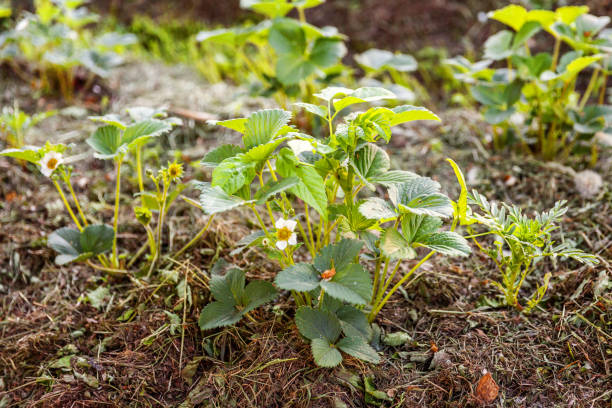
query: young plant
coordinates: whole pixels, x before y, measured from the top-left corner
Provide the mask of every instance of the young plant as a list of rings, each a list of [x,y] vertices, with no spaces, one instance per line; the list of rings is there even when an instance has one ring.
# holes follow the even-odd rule
[[[489,17],[509,26],[512,30],[503,30],[490,37],[484,45],[484,60],[473,65],[464,59],[460,58],[448,61],[458,72],[457,78],[470,83],[472,96],[483,106],[485,120],[494,127],[493,144],[498,150],[517,141],[526,152],[535,153],[547,160],[566,157],[574,151],[591,151],[593,163],[597,158],[597,152],[593,137],[598,131],[608,132],[612,123],[612,112],[608,106],[604,106],[607,78],[611,70],[612,30],[603,30],[611,18],[590,16],[586,6],[574,6],[560,7],[554,11],[542,10],[528,10],[518,5],[511,5],[489,13]],[[554,38],[554,48],[549,52],[536,52],[534,39],[540,32],[546,32]],[[588,69],[592,71],[588,85],[583,89],[577,86],[580,74]],[[566,44],[568,51],[562,54],[562,44]]]
[[[248,247],[260,247],[268,257],[279,262],[281,270],[275,280],[277,287],[290,292],[297,306],[296,321],[299,330],[311,343],[315,361],[321,366],[335,366],[343,359],[338,350],[367,361],[378,362],[378,356],[368,344],[371,333],[369,326],[389,299],[425,261],[436,253],[465,256],[471,251],[464,238],[452,231],[441,231],[442,219],[453,215],[451,200],[439,192],[441,186],[431,179],[406,171],[390,169],[390,159],[379,144],[390,142],[392,126],[415,120],[440,120],[427,109],[406,105],[393,108],[377,107],[348,115],[338,124],[342,110],[357,104],[397,98],[392,92],[381,88],[360,88],[355,90],[335,87],[325,89],[314,95],[324,101],[324,105],[301,103],[295,105],[318,116],[328,124],[329,134],[325,137],[316,138],[290,126],[291,113],[278,109],[259,111],[246,118],[234,119],[215,123],[242,133],[242,145],[223,145],[209,152],[201,163],[213,169],[211,182],[196,182],[194,186],[200,190],[200,207],[210,216],[243,206],[253,212],[260,229],[240,241],[234,255]],[[392,286],[404,260],[411,260],[420,256],[420,260]],[[368,196],[377,191],[377,185],[388,188],[390,201]],[[297,253],[312,261],[294,262]],[[373,278],[366,260],[374,261]],[[265,206],[265,215],[259,211],[258,206]],[[420,248],[429,251],[422,255]]]
[[[417,71],[418,64],[415,58],[411,55],[399,53],[395,53],[385,50],[372,48],[360,54],[355,55],[355,60],[365,72],[366,76],[364,82],[375,84],[377,83],[395,93],[403,100],[410,103],[415,101],[417,97],[414,91],[416,91],[420,100],[425,100],[429,99],[427,92],[410,73]]]
[[[77,229],[69,228],[61,228],[49,236],[48,245],[59,253],[56,262],[60,264],[87,260],[96,255],[102,265],[102,269],[108,269],[110,265],[104,253],[110,250],[115,239],[115,230],[105,225],[89,225],[71,182],[73,167],[68,165],[63,156],[70,148],[62,144],[51,144],[47,142],[44,146],[40,147],[27,146],[20,149],[13,148],[1,151],[0,155],[32,163],[39,166],[42,174],[50,179],[56,188],[65,207]],[[60,183],[64,184],[68,188],[77,212],[72,207]]]
[[[132,108],[127,110],[130,120],[125,122],[119,115],[108,115],[91,119],[105,124],[96,130],[87,142],[94,151],[94,158],[114,161],[116,175],[113,226],[97,225],[90,225],[71,183],[72,167],[66,164],[73,159],[63,157],[68,147],[60,144],[56,145],[48,143],[42,147],[33,147],[27,146],[20,149],[5,149],[0,155],[14,158],[39,165],[41,172],[52,180],[76,228],[62,228],[51,235],[48,242],[50,247],[56,250],[60,255],[55,259],[58,264],[85,261],[94,268],[113,274],[124,274],[138,259],[148,246],[151,254],[148,266],[150,275],[162,255],[163,225],[170,206],[186,186],[180,183],[183,173],[183,165],[175,161],[156,171],[146,170],[154,188],[153,192],[147,191],[143,173],[141,151],[146,143],[171,130],[173,126],[179,124],[181,120],[174,118],[167,118],[163,110],[147,108]],[[133,209],[136,219],[144,226],[148,239],[138,252],[126,263],[121,262],[117,242],[119,222],[122,167],[127,161],[135,170],[139,191],[128,205]],[[195,243],[211,225],[212,216],[203,230],[178,252],[174,256],[178,256]],[[74,204],[69,203],[60,183],[66,184]],[[151,227],[153,213],[157,213],[157,226]],[[90,259],[95,256],[101,264],[95,264]],[[111,250],[110,260],[104,253]]]
[[[19,109],[18,103],[15,103],[14,108],[4,107],[0,115],[0,134],[2,134],[7,147],[20,149],[20,148],[24,147],[27,134],[29,130],[43,120],[56,114],[57,112],[53,110],[35,114],[31,116]]]
[[[153,138],[164,134],[170,131],[175,123],[173,118],[167,119],[155,118],[163,114],[146,110],[143,115],[142,109],[128,110],[133,120],[131,124],[124,123],[114,115],[99,117],[93,117],[92,120],[103,122],[105,126],[98,128],[86,142],[94,151],[94,157],[104,160],[113,160],[115,166],[116,180],[115,191],[114,222],[113,227],[115,235],[112,247],[111,263],[115,268],[119,268],[119,259],[117,245],[117,233],[119,213],[121,182],[121,168],[127,154],[132,152],[135,156],[135,166],[141,195],[145,195],[142,165],[142,147]],[[161,244],[161,233],[170,183],[179,180],[182,175],[182,167],[175,162],[158,173],[157,177],[151,177],[155,183],[156,191],[155,199],[159,213],[156,249],[151,246],[151,252],[154,257],[154,264]],[[160,192],[160,182],[163,186]]]
[[[301,94],[304,99],[312,95],[312,81],[314,77],[324,78],[327,72],[331,73],[346,53],[343,36],[335,29],[328,27],[322,29],[306,23],[304,10],[320,5],[325,0],[302,0],[298,1],[276,0],[242,0],[240,6],[264,15],[266,19],[258,24],[250,27],[242,27],[200,32],[195,39],[202,43],[213,43],[225,47],[232,47],[235,59],[245,66],[241,71],[253,73],[269,93],[276,92],[282,105],[286,105],[287,96]],[[288,12],[297,9],[299,20],[287,17]]]
[[[542,284],[537,286],[530,297],[521,302],[521,289],[527,277],[537,272],[538,267],[545,258],[569,258],[585,264],[593,265],[599,263],[596,257],[573,247],[562,239],[561,244],[555,241],[552,234],[558,228],[557,224],[561,222],[568,209],[565,201],[558,201],[553,208],[536,214],[531,218],[526,216],[518,206],[504,203],[498,204],[490,201],[474,190],[469,196],[462,173],[456,164],[451,162],[462,189],[458,202],[454,204],[456,210],[454,223],[466,226],[472,240],[480,250],[494,261],[501,276],[501,281],[492,281],[493,285],[499,289],[503,296],[504,303],[527,313],[540,303],[548,288],[551,272],[544,275]],[[477,238],[491,234],[495,239],[492,244],[480,242]],[[477,233],[473,227],[477,224],[482,225],[486,231]],[[472,211],[469,204],[477,205],[477,211]]]
[[[135,43],[135,36],[128,34],[108,33],[96,38],[86,27],[98,20],[98,16],[88,11],[83,5],[85,0],[62,1],[58,0],[36,0],[35,5],[35,14],[25,13],[12,30],[5,34],[0,42],[0,59],[7,60],[18,75],[29,82],[33,82],[28,70],[21,70],[21,62],[32,64],[33,71],[37,73],[39,86],[44,91],[49,92],[59,90],[64,98],[69,101],[74,97],[75,77],[80,67],[85,68],[88,72],[84,88],[89,88],[97,76],[106,77],[111,69],[122,62],[120,55],[128,45]]]

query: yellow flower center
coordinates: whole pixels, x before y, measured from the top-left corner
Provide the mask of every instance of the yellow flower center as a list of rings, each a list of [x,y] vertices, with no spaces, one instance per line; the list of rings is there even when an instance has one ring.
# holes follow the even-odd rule
[[[51,170],[55,169],[58,163],[58,159],[54,158],[52,158],[48,160],[47,164],[47,168]]]
[[[292,234],[292,231],[286,227],[284,227],[279,229],[278,228],[277,235],[278,240],[283,241],[288,241]]]

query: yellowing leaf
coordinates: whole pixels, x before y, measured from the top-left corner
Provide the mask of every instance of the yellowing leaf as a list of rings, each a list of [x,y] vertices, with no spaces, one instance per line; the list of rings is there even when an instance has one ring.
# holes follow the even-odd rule
[[[517,5],[509,5],[505,7],[494,11],[489,14],[489,18],[496,20],[511,27],[516,31],[520,30],[526,20],[527,15],[527,11],[524,7]]]

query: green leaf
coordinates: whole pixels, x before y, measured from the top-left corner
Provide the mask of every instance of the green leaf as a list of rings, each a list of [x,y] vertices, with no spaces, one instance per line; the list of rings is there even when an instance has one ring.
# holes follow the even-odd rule
[[[11,157],[20,160],[24,160],[33,163],[38,163],[42,159],[42,155],[39,153],[40,148],[32,146],[28,146],[18,149],[14,148],[2,150],[0,153],[0,156]]]
[[[488,38],[484,45],[484,58],[486,59],[499,60],[504,59],[512,55],[513,51],[511,46],[513,38],[513,33],[507,30],[503,30],[499,32]]]
[[[249,149],[255,146],[265,144],[272,140],[289,122],[292,116],[291,112],[279,109],[268,109],[255,112],[248,117],[244,123],[244,132],[243,141],[246,148]]]
[[[114,231],[112,227],[102,224],[97,225],[92,225],[86,226],[80,234],[80,246],[82,252],[91,253],[97,255],[111,250],[114,236]]]
[[[172,130],[172,125],[166,122],[159,120],[152,119],[139,122],[126,128],[122,138],[121,143],[126,145],[130,148],[138,144],[142,144],[152,137],[157,137]]]
[[[311,340],[318,339],[323,339],[330,343],[335,343],[341,332],[341,327],[340,322],[335,315],[327,311],[313,308],[306,306],[302,306],[297,311],[295,317],[296,324],[301,334],[305,337]]]
[[[268,199],[296,185],[300,182],[299,178],[295,177],[290,177],[288,178],[284,178],[278,181],[273,180],[269,180],[266,184],[257,191],[254,197],[256,201],[256,204],[261,205],[265,203]]]
[[[410,182],[414,179],[420,177],[416,174],[408,171],[398,170],[391,170],[371,177],[370,180],[373,183],[377,183],[388,187],[394,184]]]
[[[320,277],[319,273],[314,269],[312,265],[304,263],[297,263],[286,268],[277,274],[275,280],[275,284],[280,288],[284,290],[293,290],[301,292],[307,292],[315,289],[319,287]]]
[[[309,58],[309,61],[313,63],[320,68],[325,68],[337,64],[340,59],[346,54],[346,48],[342,40],[338,39],[321,37],[316,39]]]
[[[215,301],[210,303],[203,308],[198,321],[200,329],[205,330],[226,326],[232,325],[240,321],[242,315],[233,304],[219,301]]]
[[[424,239],[422,243],[429,248],[446,255],[453,256],[467,256],[472,252],[466,240],[460,235],[451,231],[444,231],[442,232],[433,233]]]
[[[500,109],[496,107],[488,107],[484,114],[484,118],[486,122],[493,125],[501,123],[505,121],[510,118],[510,116],[516,112],[516,108],[512,107],[508,109]]]
[[[376,364],[380,363],[380,357],[376,351],[361,337],[344,337],[335,345],[344,352],[352,356],[361,360]]]
[[[288,190],[311,206],[325,219],[327,218],[327,196],[323,179],[314,168],[300,163],[293,153],[290,149],[285,148],[280,151],[276,164],[278,172],[283,178],[296,177],[301,181],[297,184]]]
[[[379,221],[384,222],[397,218],[397,214],[393,208],[389,203],[382,199],[375,197],[366,199],[359,207],[359,212],[365,217],[369,219],[374,219]]]
[[[311,343],[311,350],[316,364],[321,367],[325,367],[329,368],[334,367],[338,365],[342,362],[342,358],[341,354],[335,346],[326,340],[321,338],[314,338]]]
[[[417,107],[409,105],[402,105],[391,109],[395,114],[391,117],[390,122],[390,126],[395,126],[402,123],[414,121],[419,120],[429,120],[440,121],[440,118],[432,112],[425,108],[421,107]]]
[[[410,242],[405,239],[397,230],[390,228],[385,231],[381,238],[380,248],[384,255],[392,259],[412,259],[416,257],[416,251],[410,246]]]
[[[82,232],[72,228],[60,228],[49,235],[47,242],[48,246],[53,249],[59,254],[54,261],[59,265],[63,265],[70,262],[77,262],[85,260],[107,251],[111,249],[114,236],[114,231],[110,226],[104,225],[91,225],[84,228]]]
[[[346,337],[347,336],[360,336],[369,341],[372,336],[372,329],[363,310],[360,310],[352,306],[340,304],[335,313],[341,323],[342,329]],[[331,297],[325,298],[326,299],[334,299]]]
[[[483,85],[481,86],[474,86],[469,89],[473,97],[480,103],[486,106],[496,106],[504,104],[503,96],[503,92],[500,92],[500,88],[492,86]]]
[[[410,244],[415,243],[423,243],[426,238],[431,234],[437,231],[442,225],[442,220],[436,217],[427,215],[405,214],[402,218],[402,235]]]
[[[521,46],[528,40],[541,30],[542,27],[540,23],[536,21],[529,21],[524,24],[516,34],[511,47],[515,49]]]
[[[232,194],[239,190],[245,185],[249,185],[256,176],[256,162],[245,159],[244,154],[241,154],[224,160],[213,170],[212,179],[212,187],[219,187],[228,194]]]
[[[239,197],[228,195],[224,190],[219,187],[213,187],[207,182],[199,182],[195,181],[192,186],[201,191],[199,202],[203,210],[207,214],[214,214],[224,212],[250,203],[252,201],[246,201]]]
[[[528,12],[524,7],[517,5],[512,4],[500,9],[493,11],[488,14],[489,18],[496,20],[511,27],[516,31],[519,31],[523,26],[527,18]]]
[[[411,72],[417,70],[417,62],[415,58],[410,55],[404,54],[395,54],[387,50],[373,49],[369,49],[363,53],[355,56],[355,60],[361,65],[372,70],[376,71],[384,69],[393,69],[402,72]]]
[[[232,266],[224,275],[213,273],[210,280],[210,291],[216,300],[226,303],[230,303],[234,305],[239,305],[243,304],[245,281],[245,275],[243,271]]]
[[[268,39],[269,43],[273,47],[277,54],[281,54],[300,55],[304,54],[306,47],[306,36],[304,31],[299,22],[292,19],[282,19],[275,22],[270,29]]]
[[[355,152],[354,161],[350,161],[358,175],[367,186],[368,184],[373,188],[371,185],[373,178],[385,173],[390,168],[390,159],[386,152],[379,147],[373,144],[367,144],[361,149]]]
[[[101,159],[108,159],[116,157],[117,155],[126,153],[126,146],[122,144],[122,140],[121,131],[113,125],[107,125],[97,129],[91,137],[86,140],[87,144],[94,149],[94,157]]]
[[[126,130],[127,126],[121,119],[119,115],[115,114],[109,114],[102,116],[91,116],[87,119],[97,122],[101,122],[118,128],[121,130]]]
[[[452,203],[448,197],[438,192],[440,187],[438,183],[427,177],[420,177],[407,183],[397,184],[392,185],[389,189],[389,196],[394,205],[402,212],[408,212],[416,214],[422,214],[441,217],[445,218],[451,216],[453,212]]]
[[[294,4],[285,1],[273,0],[240,0],[240,7],[253,10],[266,16],[271,19],[284,16],[290,11],[294,8]]]
[[[328,112],[327,107],[321,105],[317,105],[306,103],[298,102],[293,104],[294,105],[302,108],[311,113],[323,118],[327,119]]]
[[[347,107],[357,103],[371,102],[386,99],[393,99],[397,96],[392,92],[384,88],[378,87],[363,87],[346,93],[347,96],[333,103],[336,113]]]
[[[342,270],[355,260],[354,259],[359,255],[364,243],[362,241],[349,239],[343,239],[337,243],[328,245],[322,248],[315,258],[314,261],[314,267],[321,273],[334,267],[338,271]]]
[[[278,59],[275,70],[276,70],[276,75],[279,81],[285,86],[295,85],[312,75],[317,69],[316,65],[310,61],[304,56],[297,56],[290,54],[283,54]]]
[[[200,164],[206,167],[211,167],[213,168],[217,166],[224,160],[228,158],[233,157],[238,154],[242,152],[242,148],[236,145],[229,144],[227,145],[223,145],[216,148],[207,153],[201,161]]]
[[[271,282],[257,280],[249,283],[244,290],[243,303],[244,307],[241,311],[242,315],[250,311],[274,299],[279,294]]]
[[[246,118],[236,118],[233,119],[222,121],[211,120],[207,121],[208,124],[213,125],[217,125],[225,127],[229,129],[234,130],[240,133],[245,133],[245,124],[247,120]]]
[[[258,145],[252,148],[246,152],[242,154],[236,155],[246,162],[253,162],[257,164],[258,170],[274,151],[285,139],[283,138],[277,138],[277,139]]]
[[[326,294],[339,300],[353,304],[367,304],[372,294],[372,282],[369,274],[360,264],[352,264],[338,271],[334,277],[329,281],[321,280],[320,283],[321,288],[325,290]]]
[[[350,95],[353,91],[352,89],[343,87],[327,87],[322,90],[318,93],[316,93],[313,95],[328,102],[339,97],[344,97],[342,96]]]

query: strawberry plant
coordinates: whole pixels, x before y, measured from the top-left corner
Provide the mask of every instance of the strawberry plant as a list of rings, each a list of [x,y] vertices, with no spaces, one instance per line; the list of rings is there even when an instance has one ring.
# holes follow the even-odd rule
[[[320,5],[324,0],[300,0],[296,1],[278,0],[241,0],[241,7],[252,10],[262,15],[266,18],[257,25],[200,32],[195,39],[202,43],[213,43],[225,47],[231,47],[236,60],[246,68],[246,72],[253,73],[268,92],[277,92],[281,103],[286,106],[286,97],[300,94],[307,98],[311,93],[313,78],[325,78],[327,74],[335,73],[341,59],[346,53],[344,38],[336,29],[328,27],[319,28],[307,23],[305,19],[304,10]],[[287,17],[288,12],[297,9],[299,20]]]
[[[528,10],[518,5],[511,5],[489,13],[489,17],[510,27],[491,36],[484,44],[484,60],[473,64],[461,57],[446,61],[456,69],[457,78],[470,84],[472,96],[482,105],[485,120],[493,126],[493,146],[499,149],[517,142],[525,152],[537,154],[547,160],[566,157],[573,152],[591,152],[593,163],[597,158],[597,150],[593,136],[598,132],[610,132],[612,121],[612,110],[606,104],[607,79],[612,67],[612,31],[605,28],[611,18],[589,15],[587,6],[566,6],[554,10]],[[541,33],[546,33],[554,39],[553,49],[549,51],[539,51],[537,39]],[[581,74],[591,70],[590,78],[586,87],[578,86]]]
[[[41,147],[28,146],[3,150],[0,155],[15,158],[38,166],[42,174],[50,179],[56,188],[69,215],[76,228],[68,227],[62,228],[50,235],[48,239],[49,246],[58,252],[57,264],[85,261],[92,267],[113,274],[126,273],[148,246],[150,254],[147,264],[149,275],[161,259],[164,221],[171,205],[186,187],[181,181],[183,173],[183,165],[175,161],[167,164],[156,171],[143,169],[142,150],[147,143],[172,130],[173,126],[180,124],[180,120],[166,117],[164,110],[139,107],[128,109],[128,120],[114,114],[90,118],[95,122],[104,123],[87,140],[87,144],[92,148],[96,159],[113,161],[115,169],[115,184],[113,225],[90,224],[87,208],[83,208],[71,182],[74,169],[70,164],[74,159],[65,156],[70,150],[70,146],[47,143]],[[142,248],[127,261],[122,260],[131,254],[120,254],[117,241],[121,200],[122,170],[126,163],[130,164],[136,176],[139,191],[129,203],[136,219],[145,229],[147,239]],[[174,256],[178,256],[195,243],[211,225],[212,217],[204,228]],[[91,258],[98,258],[99,264],[93,263]],[[157,213],[155,228],[151,226]],[[70,196],[65,195],[66,187]],[[110,259],[105,253],[110,251]]]
[[[454,231],[442,230],[443,220],[453,216],[452,201],[441,192],[437,182],[408,171],[390,169],[390,158],[380,145],[390,142],[392,127],[414,120],[439,120],[437,116],[425,108],[404,105],[393,108],[375,107],[341,117],[346,108],[359,104],[396,98],[392,92],[382,88],[365,88],[353,89],[332,87],[315,94],[323,104],[297,103],[297,107],[308,111],[324,120],[330,132],[324,137],[313,137],[289,125],[292,113],[279,109],[258,111],[245,118],[227,120],[215,123],[243,134],[241,145],[222,145],[209,152],[202,160],[203,165],[213,169],[211,182],[195,182],[194,187],[200,191],[199,203],[203,211],[211,216],[245,206],[255,217],[260,229],[241,240],[233,253],[237,254],[248,247],[258,247],[281,267],[274,281],[278,288],[290,292],[297,306],[296,323],[301,334],[310,341],[315,362],[322,366],[335,366],[343,359],[340,351],[366,361],[377,362],[379,357],[369,344],[371,333],[369,325],[394,293],[405,284],[419,267],[436,253],[452,256],[467,256],[471,251],[465,239]],[[250,302],[240,296],[218,293],[214,298],[228,307],[226,312],[219,304],[217,315],[204,308],[199,325],[204,329],[230,323],[237,319],[236,313]],[[389,200],[373,196],[381,187],[388,190]],[[294,262],[298,255],[311,261]],[[405,274],[401,266],[410,263],[410,268]]]
[[[45,119],[56,114],[56,111],[49,111],[35,114],[31,116],[19,109],[19,107],[16,102],[13,108],[5,107],[2,110],[0,114],[0,134],[2,134],[6,146],[12,148],[22,148],[25,144],[25,139],[30,128],[34,127],[40,122]]]
[[[30,74],[21,67],[23,61],[30,63],[37,76],[39,87],[46,92],[58,90],[68,102],[74,96],[75,78],[78,69],[83,68],[88,72],[85,89],[91,85],[96,76],[106,77],[111,69],[122,62],[121,54],[126,46],[135,43],[135,37],[129,34],[107,33],[96,37],[85,27],[98,20],[98,15],[89,12],[83,5],[87,1],[83,0],[66,1],[62,0],[36,0],[35,5],[35,14],[25,13],[17,22],[13,29],[4,34],[0,43],[0,60],[7,60],[19,76],[30,82]]]

